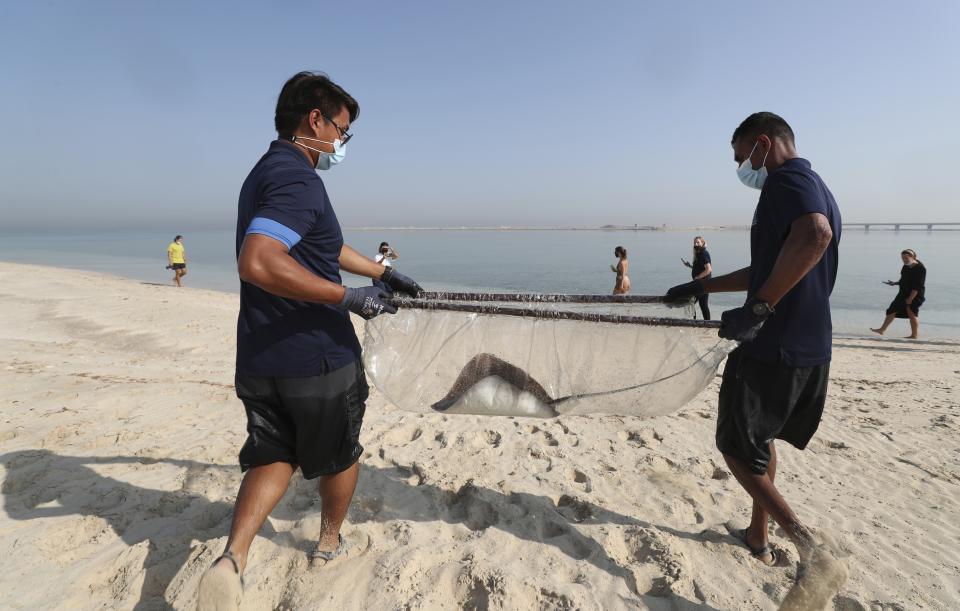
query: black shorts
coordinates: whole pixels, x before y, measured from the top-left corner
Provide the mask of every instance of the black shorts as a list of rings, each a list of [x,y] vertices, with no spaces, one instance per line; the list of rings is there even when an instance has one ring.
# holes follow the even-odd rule
[[[254,377],[237,375],[235,381],[237,395],[243,402],[246,411],[248,437],[239,454],[241,470],[277,462],[286,462],[300,467],[306,479],[343,472],[358,460],[363,450],[359,440],[368,388],[362,363],[358,361],[321,376],[289,378]]]
[[[766,363],[742,354],[742,348],[731,352],[726,364],[720,390],[716,442],[718,449],[725,454],[746,461],[756,474],[766,474],[770,456],[768,444],[775,439],[785,440],[799,449],[804,449],[818,428],[825,403],[829,373],[829,363],[808,367],[791,367],[777,363]]]
[[[176,270],[185,269],[187,264],[183,263],[174,263],[171,265],[171,269]]]

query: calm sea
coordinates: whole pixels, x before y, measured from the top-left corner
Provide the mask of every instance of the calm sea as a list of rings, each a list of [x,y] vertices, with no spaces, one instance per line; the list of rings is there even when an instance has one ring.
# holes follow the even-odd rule
[[[371,257],[381,241],[389,241],[401,255],[396,267],[419,281],[428,290],[450,290],[581,293],[606,293],[612,290],[615,275],[608,268],[614,262],[613,249],[620,244],[628,250],[633,294],[662,294],[669,286],[688,280],[690,271],[681,265],[681,257],[690,259],[693,231],[604,231],[600,230],[512,231],[441,230],[346,230],[346,242]],[[884,279],[897,279],[901,265],[899,251],[912,247],[927,267],[927,300],[921,311],[921,332],[924,336],[960,339],[960,269],[954,257],[960,250],[960,231],[886,231],[849,228],[842,236],[840,270],[832,301],[835,332],[847,335],[869,335],[868,326],[878,326],[897,289],[880,284]],[[153,283],[169,283],[165,250],[173,236],[153,231],[104,233],[0,234],[0,260],[101,271]],[[238,292],[232,230],[191,232],[181,228],[189,262],[188,286]],[[748,231],[728,230],[703,232],[717,274],[747,266],[749,258]],[[711,295],[711,305],[716,318],[724,308],[741,304],[743,295]],[[906,321],[897,321],[888,335],[898,338],[908,331]],[[365,283],[364,279],[346,276],[345,284]]]

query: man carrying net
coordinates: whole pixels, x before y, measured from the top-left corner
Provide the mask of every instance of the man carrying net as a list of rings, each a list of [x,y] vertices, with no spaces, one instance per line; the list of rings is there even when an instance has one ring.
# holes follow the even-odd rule
[[[779,560],[768,544],[768,516],[772,516],[796,545],[805,570],[785,600],[783,608],[821,608],[846,580],[846,568],[819,542],[783,498],[774,484],[777,461],[774,439],[783,439],[803,450],[818,427],[826,398],[832,335],[829,299],[837,273],[841,218],[833,196],[809,162],[797,156],[792,128],[780,117],[767,111],[750,115],[735,131],[731,140],[739,178],[747,186],[761,190],[751,228],[751,266],[723,276],[690,282],[669,289],[668,298],[687,298],[714,292],[748,291],[745,306],[722,313],[721,337],[743,342],[727,361],[720,392],[716,442],[730,470],[754,501],[751,525],[739,534],[758,560],[772,566]]]

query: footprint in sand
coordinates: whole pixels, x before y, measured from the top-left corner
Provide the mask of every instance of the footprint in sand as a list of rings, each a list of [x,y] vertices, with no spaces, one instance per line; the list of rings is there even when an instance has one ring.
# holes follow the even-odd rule
[[[592,506],[588,503],[570,495],[562,495],[557,502],[557,508],[559,513],[569,520],[578,523],[582,522],[593,517],[594,513]]]
[[[586,492],[591,492],[591,484],[590,479],[586,474],[579,470],[571,468],[567,468],[565,473],[568,480],[576,484],[581,484]]]
[[[502,435],[498,432],[491,430],[485,430],[477,433],[473,445],[478,448],[489,447],[496,448],[500,446],[502,439]]]
[[[659,446],[664,439],[656,430],[649,428],[645,428],[638,431],[621,431],[617,434],[621,440],[635,444],[640,447],[644,447],[651,448]]]
[[[484,530],[498,523],[500,519],[499,513],[491,503],[482,498],[482,491],[471,483],[463,485],[455,494],[450,494],[445,500],[445,504],[448,508],[453,519],[461,522],[471,530],[475,531]]]
[[[656,597],[669,597],[682,579],[689,579],[689,572],[680,559],[672,554],[670,546],[662,534],[648,528],[640,528],[626,532],[624,543],[630,555],[637,582],[637,590],[644,594]]]

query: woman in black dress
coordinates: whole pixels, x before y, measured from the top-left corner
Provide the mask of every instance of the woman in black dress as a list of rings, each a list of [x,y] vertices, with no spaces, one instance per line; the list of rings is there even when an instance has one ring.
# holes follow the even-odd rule
[[[692,263],[681,258],[682,263],[687,267],[691,268],[692,272],[692,278],[695,280],[703,280],[711,277],[712,273],[712,264],[711,257],[706,248],[706,243],[703,237],[698,236],[694,238],[693,247],[693,259]],[[705,293],[697,297],[697,298],[704,320],[711,320],[708,302],[709,295]]]
[[[917,254],[912,249],[906,249],[901,252],[903,264],[899,281],[886,281],[885,284],[900,287],[897,295],[886,311],[886,317],[881,327],[870,329],[874,332],[883,335],[886,330],[895,318],[909,318],[912,333],[907,339],[917,339],[919,325],[918,312],[925,299],[925,283],[926,271],[925,267],[917,258]]]

